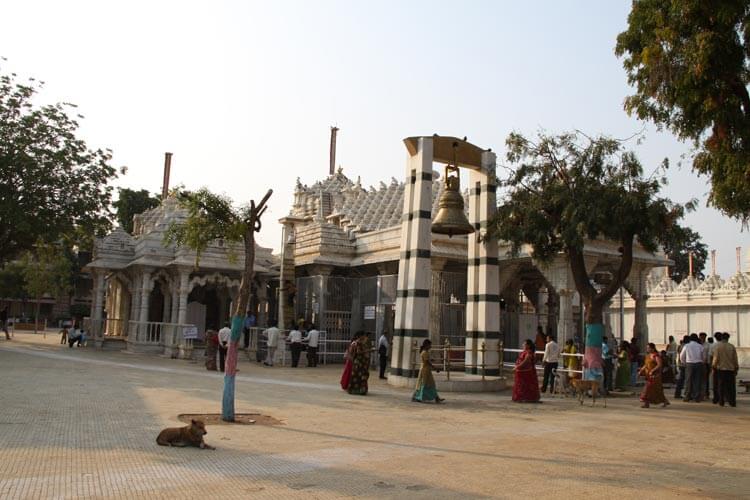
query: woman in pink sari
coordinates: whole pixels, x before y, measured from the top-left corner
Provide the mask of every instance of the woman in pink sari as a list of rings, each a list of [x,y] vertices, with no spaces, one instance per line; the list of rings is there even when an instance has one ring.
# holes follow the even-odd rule
[[[359,333],[352,340],[345,354],[345,362],[343,371],[340,382],[341,388],[346,391],[349,389],[353,368],[353,361],[354,351],[356,350],[358,337]]]
[[[514,384],[512,394],[512,400],[515,402],[539,402],[540,397],[539,384],[536,372],[534,356],[535,350],[535,344],[528,338],[524,343],[524,351],[519,354],[514,371]]]

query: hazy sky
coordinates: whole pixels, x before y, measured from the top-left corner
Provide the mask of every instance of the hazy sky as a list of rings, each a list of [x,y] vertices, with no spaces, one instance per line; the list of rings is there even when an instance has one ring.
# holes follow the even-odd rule
[[[646,142],[631,145],[649,171],[666,156],[673,163],[667,195],[679,203],[694,197],[705,200],[708,180],[675,165],[689,147],[624,114],[622,103],[629,91],[621,63],[612,52],[617,34],[624,29],[630,1],[506,2],[379,1],[151,2],[3,1],[0,54],[8,59],[0,68],[47,81],[42,100],[75,102],[84,116],[80,133],[92,147],[112,148],[115,166],[128,166],[128,173],[116,185],[160,192],[164,151],[173,151],[172,181],[194,189],[203,185],[241,202],[260,198],[269,187],[274,189],[259,243],[278,249],[281,235],[277,220],[289,211],[296,177],[308,185],[328,174],[329,126],[340,126],[337,159],[351,179],[361,175],[364,185],[403,178],[406,152],[401,140],[407,136],[439,134],[461,136],[482,147],[494,148],[502,161],[505,136],[514,130],[529,134],[541,129],[557,132],[574,129],[626,138],[646,127]],[[743,246],[743,270],[747,268],[750,234],[704,204],[686,220],[719,255],[717,269],[725,279],[735,271],[735,246]]]

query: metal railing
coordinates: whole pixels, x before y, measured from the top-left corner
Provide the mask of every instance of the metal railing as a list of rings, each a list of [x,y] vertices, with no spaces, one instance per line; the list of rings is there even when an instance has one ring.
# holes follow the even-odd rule
[[[195,340],[183,338],[186,328],[194,328],[195,325],[158,322],[151,322],[129,321],[127,343],[130,350],[164,351],[165,356],[187,358],[192,357]]]
[[[446,373],[446,377],[450,382],[451,371],[455,370],[460,371],[464,371],[467,369],[476,369],[484,381],[487,375],[487,369],[497,369],[499,378],[504,376],[504,364],[502,361],[504,356],[505,350],[503,342],[498,342],[496,349],[488,349],[485,342],[481,342],[477,349],[469,348],[465,346],[453,346],[448,340],[443,344],[433,345],[431,351],[438,354],[438,360],[435,364],[442,365],[442,370]],[[418,341],[413,341],[411,355],[411,365],[412,370],[416,371],[416,367],[420,364]],[[478,361],[476,364],[466,363],[466,352],[476,353]],[[493,352],[497,354],[497,362],[487,363],[487,354]],[[455,359],[454,353],[461,353],[463,361]]]

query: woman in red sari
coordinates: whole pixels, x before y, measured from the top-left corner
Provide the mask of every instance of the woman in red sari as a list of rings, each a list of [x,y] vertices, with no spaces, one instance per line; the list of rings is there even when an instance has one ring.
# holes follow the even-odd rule
[[[356,348],[357,341],[359,337],[359,331],[352,340],[344,356],[345,358],[345,362],[344,367],[341,378],[340,383],[342,390],[348,391],[351,379],[353,367],[353,360],[354,352]]]
[[[519,354],[514,371],[514,384],[512,394],[512,400],[515,402],[539,402],[540,397],[539,384],[536,372],[534,356],[535,350],[534,343],[528,338],[524,343],[524,351]]]
[[[649,343],[648,345],[643,367],[639,370],[639,374],[643,375],[646,379],[646,384],[640,396],[642,404],[642,408],[647,408],[652,404],[662,404],[663,408],[670,404],[664,394],[662,382],[662,371],[663,361],[661,356],[657,350],[655,344]]]

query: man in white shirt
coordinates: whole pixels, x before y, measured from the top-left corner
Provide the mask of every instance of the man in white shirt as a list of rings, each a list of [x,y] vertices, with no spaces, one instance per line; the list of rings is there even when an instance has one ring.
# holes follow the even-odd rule
[[[698,402],[702,401],[705,394],[705,390],[703,384],[705,377],[704,372],[705,368],[704,359],[704,348],[699,342],[699,337],[694,333],[690,335],[690,341],[685,345],[680,353],[680,360],[685,367],[685,392],[683,401],[687,402],[692,400]]]
[[[296,326],[293,326],[288,335],[287,340],[290,345],[290,349],[292,357],[292,367],[296,367],[298,366],[300,354],[302,350],[302,335],[300,330],[298,330]]]
[[[319,332],[314,324],[311,324],[309,330],[303,340],[303,341],[307,343],[307,357],[308,367],[317,367],[318,356],[317,355],[319,339]]]
[[[276,350],[278,346],[279,330],[276,326],[272,326],[263,331],[263,335],[266,337],[267,351],[266,361],[265,359],[264,365],[269,366],[273,366]]]
[[[557,370],[558,366],[560,350],[552,335],[547,335],[546,339],[547,341],[545,347],[544,354],[542,359],[544,367],[544,376],[541,391],[545,393],[549,382],[550,388],[550,392],[554,394],[554,383],[553,370]]]
[[[378,342],[378,346],[379,364],[380,370],[379,379],[386,379],[385,372],[387,364],[387,357],[389,345],[388,338],[384,332],[380,337]]]
[[[221,372],[225,372],[225,364],[226,356],[229,344],[231,337],[231,330],[228,323],[225,323],[223,328],[219,330],[218,334],[219,346],[218,345],[219,351],[220,368]]]

